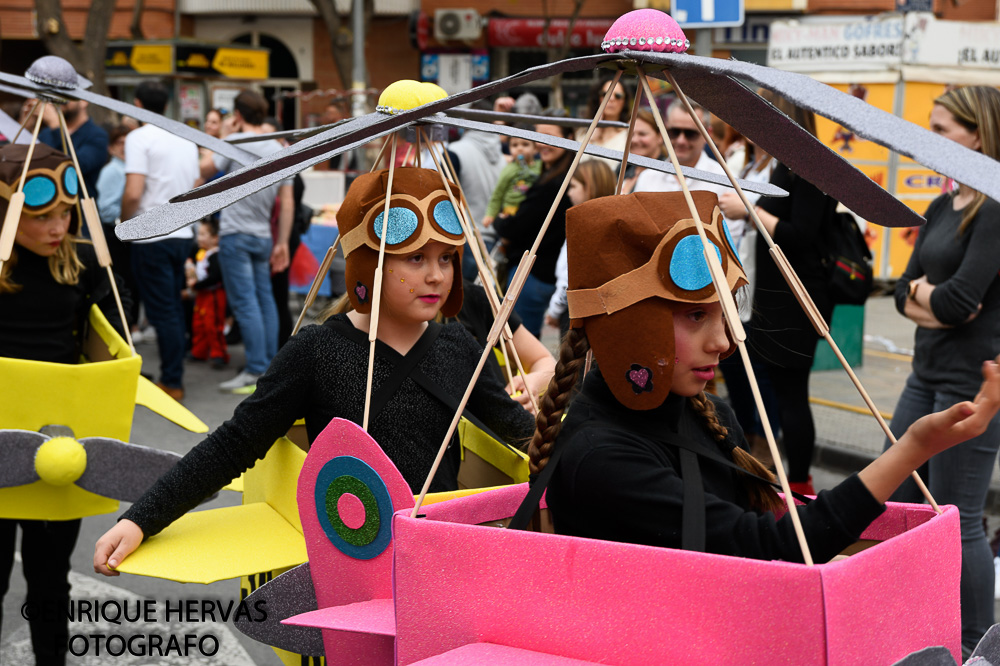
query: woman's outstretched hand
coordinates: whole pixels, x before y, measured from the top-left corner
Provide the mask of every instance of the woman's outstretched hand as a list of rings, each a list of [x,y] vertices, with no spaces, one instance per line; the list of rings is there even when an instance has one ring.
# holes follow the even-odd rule
[[[897,442],[858,474],[875,499],[884,503],[907,477],[931,457],[949,448],[982,434],[1000,408],[1000,355],[996,360],[985,361],[983,365],[983,383],[974,401],[958,403],[946,410],[927,415],[914,422]]]
[[[121,574],[113,569],[118,567],[124,559],[138,547],[142,541],[144,536],[141,528],[132,521],[125,519],[120,521],[103,535],[96,543],[93,563],[95,572],[108,576],[117,576]]]

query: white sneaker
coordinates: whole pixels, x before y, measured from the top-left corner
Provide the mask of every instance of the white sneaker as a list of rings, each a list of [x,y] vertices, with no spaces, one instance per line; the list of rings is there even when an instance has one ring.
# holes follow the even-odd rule
[[[995,599],[1000,600],[1000,557],[994,557],[995,577]]]
[[[251,392],[255,386],[260,376],[259,374],[251,373],[244,370],[240,372],[237,376],[232,379],[219,384],[219,389],[225,392],[229,391],[238,392]],[[245,390],[250,388],[250,391]]]

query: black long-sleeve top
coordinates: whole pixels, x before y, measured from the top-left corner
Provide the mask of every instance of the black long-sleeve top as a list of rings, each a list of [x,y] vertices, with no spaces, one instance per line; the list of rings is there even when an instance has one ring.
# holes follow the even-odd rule
[[[823,239],[835,213],[837,203],[809,182],[793,173],[785,165],[777,164],[769,182],[789,192],[789,196],[761,198],[757,205],[779,219],[772,235],[775,243],[779,245],[825,319],[829,321],[833,306],[827,292],[827,271],[824,264],[825,253]],[[756,246],[756,282],[748,348],[759,358],[767,363],[790,368],[807,368],[811,366],[818,336],[769,254],[766,242],[758,235]]]
[[[367,336],[347,336],[338,331],[333,321],[322,325],[305,327],[279,350],[266,373],[259,379],[255,392],[237,407],[234,416],[186,455],[122,516],[138,524],[146,537],[157,533],[265,456],[274,441],[285,433],[296,419],[304,417],[311,442],[335,416],[361,422],[364,408],[368,352]],[[416,493],[421,488],[454,413],[408,376],[369,425],[369,431]],[[445,325],[418,367],[457,402],[463,394],[481,354],[481,348],[459,323]],[[467,408],[503,439],[512,443],[531,437],[535,419],[503,391],[503,385],[489,373],[482,373]],[[431,484],[431,491],[456,490],[460,452],[454,441]],[[393,365],[403,359],[393,348],[377,341],[372,391],[377,392],[390,375]],[[337,315],[331,319],[351,327],[347,315]]]
[[[661,407],[647,411],[630,410],[616,401],[597,369],[587,376],[580,396],[573,403],[563,429],[572,435],[557,438],[556,447],[566,447],[546,493],[557,533],[584,537],[680,549],[683,505],[683,486],[677,450],[655,438],[666,429],[678,434],[685,420],[684,432],[697,432],[696,444],[730,459],[733,447],[745,445],[741,430],[729,406],[713,398],[721,422],[730,432],[725,442],[715,442],[687,399],[671,394]],[[750,511],[737,471],[698,456],[705,493],[706,551],[726,555],[802,562],[802,557],[790,517]],[[824,563],[859,538],[864,529],[884,511],[884,506],[875,499],[855,474],[830,491],[822,491],[814,502],[797,508],[814,560]]]
[[[525,251],[530,249],[560,189],[563,178],[557,176],[547,180],[541,178],[529,189],[515,214],[507,217],[499,217],[494,221],[493,226],[499,236],[508,241],[508,258],[513,262],[518,262]],[[556,284],[555,268],[561,248],[566,239],[565,224],[565,215],[571,204],[568,196],[564,195],[561,199],[551,222],[539,246],[531,273],[536,279],[549,284]]]
[[[946,194],[934,200],[927,210],[925,226],[921,229],[905,271],[896,284],[895,297],[897,309],[903,314],[911,281],[925,275],[935,287],[930,299],[930,310],[940,322],[951,327],[944,329],[917,328],[915,335],[915,351],[912,368],[917,377],[940,392],[971,398],[977,394],[982,378],[981,369],[982,361],[996,357],[1000,350],[1000,205],[988,198],[964,233],[958,234],[962,213],[953,209],[951,195]],[[965,323],[980,304],[982,308],[973,320]]]
[[[0,356],[30,360],[74,364],[79,361],[82,335],[91,305],[97,304],[111,324],[119,331],[124,331],[106,270],[99,266],[92,246],[86,243],[76,243],[77,254],[84,267],[81,271],[76,286],[57,283],[49,267],[49,260],[22,247],[16,247],[17,260],[11,273],[11,280],[21,287],[17,292],[0,294]]]

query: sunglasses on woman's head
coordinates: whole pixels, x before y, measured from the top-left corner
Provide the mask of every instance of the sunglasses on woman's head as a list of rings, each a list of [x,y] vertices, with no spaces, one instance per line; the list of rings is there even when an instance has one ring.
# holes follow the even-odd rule
[[[688,129],[670,128],[666,130],[670,139],[675,140],[682,134],[683,134],[686,140],[690,142],[698,138],[701,135],[697,129]]]
[[[623,100],[625,97],[624,93],[618,91],[613,92],[613,97],[618,100]],[[606,90],[602,91],[602,95],[606,95],[608,90],[604,89]]]

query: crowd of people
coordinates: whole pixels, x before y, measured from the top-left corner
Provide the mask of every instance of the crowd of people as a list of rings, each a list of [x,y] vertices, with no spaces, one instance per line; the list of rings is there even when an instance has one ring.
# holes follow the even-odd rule
[[[492,256],[506,257],[508,282],[547,221],[510,325],[527,374],[509,381],[497,366],[482,375],[468,407],[490,431],[529,452],[533,472],[546,471],[556,530],[565,534],[687,548],[695,538],[706,551],[766,559],[801,560],[789,519],[766,515],[779,504],[770,487],[761,423],[742,363],[733,357],[719,298],[689,261],[658,275],[663,284],[651,287],[645,266],[679,247],[684,219],[676,176],[602,159],[583,159],[564,188],[574,153],[545,143],[470,130],[446,146],[476,226]],[[94,568],[107,575],[140,544],[251,466],[301,416],[312,440],[333,417],[361,420],[378,246],[365,225],[386,206],[382,170],[356,177],[338,213],[348,287],[323,323],[291,337],[287,273],[298,241],[302,180],[288,179],[241,200],[214,218],[150,241],[123,244],[114,240],[113,226],[239,166],[152,125],[99,128],[88,116],[85,102],[71,102],[63,107],[84,182],[97,201],[117,270],[134,304],[116,324],[141,334],[139,306],[154,331],[160,359],[159,386],[182,401],[185,359],[228,367],[227,327],[240,330],[247,365],[219,389],[252,393],[230,419],[157,483],[96,545]],[[916,356],[891,428],[899,441],[868,467],[802,509],[803,523],[820,560],[835,555],[881,513],[889,496],[917,501],[904,479],[922,464],[935,497],[961,510],[963,644],[969,651],[993,622],[993,572],[981,520],[990,471],[996,459],[1000,389],[996,319],[1000,301],[1000,257],[991,228],[998,204],[960,183],[934,202],[895,296],[900,312],[918,324]],[[416,218],[414,228],[390,229],[374,360],[374,393],[385,386],[369,428],[415,492],[419,490],[455,405],[474,369],[492,317],[466,237],[439,174],[428,168],[397,169],[389,210]],[[810,467],[816,437],[809,399],[809,374],[819,338],[775,265],[742,200],[726,186],[687,181],[724,243],[730,289],[737,295],[768,420],[781,435],[792,489],[814,496]],[[740,177],[781,186],[790,196],[750,201],[767,234],[782,248],[821,315],[829,322],[834,305],[827,292],[824,235],[838,203],[730,129],[720,155]],[[19,259],[0,272],[0,311],[20,307],[31,289],[55,290],[90,269],[90,255],[69,250],[69,205],[29,216],[17,240]],[[658,160],[672,152],[682,166],[725,175],[699,128],[713,126],[709,112],[674,101],[665,107],[666,146],[650,109],[639,110],[628,150]],[[1000,159],[1000,91],[983,87],[953,90],[934,101],[930,129],[972,149]],[[246,89],[235,98],[232,111],[209,111],[204,130],[233,139],[268,134],[278,128],[260,94]],[[662,438],[715,452],[703,460],[706,533],[693,537],[688,530],[689,458],[663,445]],[[628,122],[633,91],[608,79],[593,86],[590,114],[606,96],[603,119]],[[614,281],[627,302],[603,318],[586,296]],[[136,88],[135,105],[164,114],[169,92],[151,80]],[[575,138],[561,110],[547,110],[531,130],[554,137]],[[813,115],[771,92],[760,93],[808,132],[817,133]],[[33,358],[20,332],[0,323],[0,355]],[[432,491],[457,488],[457,446],[435,476]],[[623,127],[602,127],[593,137],[594,144],[621,150],[630,136]],[[559,328],[563,343],[555,358],[539,341],[545,325]],[[74,291],[73,308],[104,295],[98,280]],[[272,155],[283,145],[272,138],[241,145],[258,156]],[[727,402],[711,395],[716,369],[725,374]],[[494,102],[501,109],[536,106],[526,95]],[[40,139],[56,148],[62,144],[58,132],[45,130]],[[53,537],[71,551],[76,532]],[[588,349],[597,365],[582,377]],[[719,465],[723,453],[740,472]],[[411,203],[441,199],[434,208]]]

